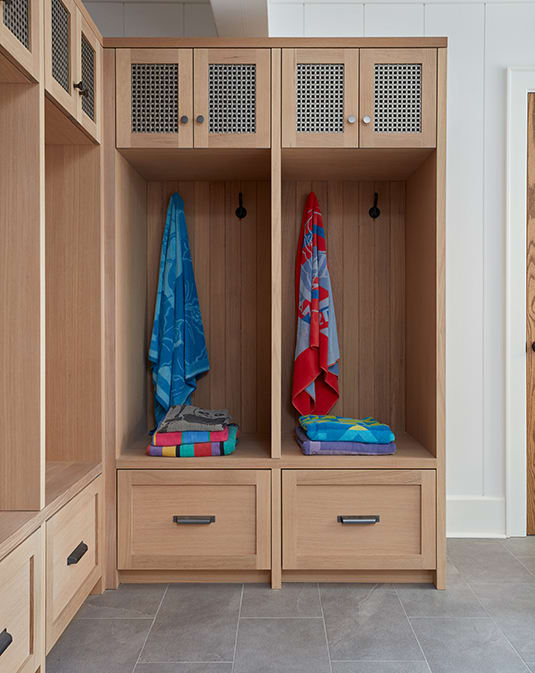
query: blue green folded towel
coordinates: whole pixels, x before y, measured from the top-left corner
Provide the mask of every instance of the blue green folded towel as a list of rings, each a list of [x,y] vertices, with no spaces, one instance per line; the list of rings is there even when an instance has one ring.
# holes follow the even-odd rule
[[[366,444],[388,444],[394,441],[395,437],[390,427],[371,417],[360,419],[333,416],[329,415],[304,415],[299,418],[299,423],[310,440],[319,441],[356,442]]]

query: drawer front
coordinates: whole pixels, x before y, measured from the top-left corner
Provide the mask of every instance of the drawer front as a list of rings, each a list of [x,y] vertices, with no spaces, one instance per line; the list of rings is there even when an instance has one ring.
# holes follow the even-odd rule
[[[50,519],[47,523],[47,652],[49,651],[101,576],[101,566],[99,550],[101,511],[101,477],[98,477]]]
[[[435,500],[435,470],[283,470],[283,568],[291,569],[431,569],[436,567]]]
[[[119,498],[118,521],[118,569],[266,569],[270,567],[270,473],[266,470],[120,470],[118,480]]]
[[[0,652],[0,673],[33,673],[40,666],[41,646],[41,630],[40,626],[43,616],[41,612],[43,572],[42,533],[40,528],[24,542],[0,562]]]

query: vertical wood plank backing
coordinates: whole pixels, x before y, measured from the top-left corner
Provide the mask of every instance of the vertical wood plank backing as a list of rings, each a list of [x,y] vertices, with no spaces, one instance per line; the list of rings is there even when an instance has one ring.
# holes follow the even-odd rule
[[[530,348],[535,340],[535,94],[531,92],[528,96],[528,139],[527,192],[528,196],[527,207],[527,286],[526,290],[527,304],[526,320],[527,332],[526,338],[528,346],[527,369],[527,402],[527,534],[531,535],[535,534],[535,415],[534,411],[535,389],[535,356]]]
[[[4,450],[0,451],[0,509],[39,509],[44,501],[41,479],[41,465],[40,324],[40,196],[39,85],[2,84],[0,88],[0,164],[1,168],[0,191],[0,318],[3,328],[0,332],[0,352],[2,359],[0,382],[0,436]],[[24,440],[16,449],[8,450],[13,443],[13,428],[24,428]]]
[[[256,312],[257,334],[256,363],[256,401],[257,433],[268,435],[270,431],[271,389],[269,383],[271,379],[271,313],[268,305],[264,305],[271,292],[271,268],[269,251],[271,243],[271,215],[270,208],[271,192],[270,183],[266,181],[257,183],[257,216],[256,239]]]
[[[283,432],[291,432],[295,426],[297,413],[291,404],[291,390],[295,342],[295,259],[303,207],[308,194],[312,189],[318,197],[326,231],[329,267],[332,285],[341,353],[340,398],[332,413],[354,416],[374,415],[391,424],[395,431],[404,430],[405,408],[405,364],[404,359],[405,319],[404,212],[405,190],[403,182],[363,183],[351,181],[284,181],[282,193],[282,228],[283,232],[282,267],[283,288],[282,301],[283,330],[282,407]],[[374,189],[380,193],[381,217],[374,223],[367,213],[373,202]]]
[[[99,147],[88,145],[47,145],[45,154],[46,166],[46,429],[47,459],[51,461],[100,461],[102,453],[101,440],[101,365],[100,188],[100,170]],[[80,419],[84,419],[84,438],[80,441]]]
[[[406,430],[432,452],[436,454],[437,444],[436,420],[437,416],[437,393],[436,380],[437,362],[436,295],[437,289],[436,266],[436,211],[437,177],[436,153],[433,153],[407,181],[407,200],[405,230],[406,274]]]
[[[210,184],[210,221],[211,245],[214,252],[211,257],[210,282],[210,292],[211,300],[210,307],[209,330],[213,336],[209,337],[210,348],[209,352],[210,366],[209,378],[210,394],[210,407],[215,408],[224,408],[226,401],[226,313],[225,309],[226,295],[226,222],[224,205],[225,201],[225,184],[221,182]]]
[[[241,251],[240,221],[236,217],[234,213],[240,188],[240,182],[231,182],[226,184],[225,219],[226,240],[225,253],[226,275],[226,287],[225,304],[226,318],[225,397],[226,405],[238,424],[242,425],[241,410],[241,384],[242,380],[241,371],[241,336],[242,332],[240,302],[241,290],[241,269],[243,261]]]

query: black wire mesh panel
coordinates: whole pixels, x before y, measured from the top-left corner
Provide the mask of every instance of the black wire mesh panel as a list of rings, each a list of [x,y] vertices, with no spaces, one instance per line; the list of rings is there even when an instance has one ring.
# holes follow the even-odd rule
[[[219,134],[243,134],[256,132],[256,64],[209,64],[209,132]]]
[[[296,71],[296,131],[303,133],[343,133],[344,129],[344,64],[303,63],[297,64]]]
[[[51,32],[52,44],[51,49],[52,71],[52,76],[66,91],[70,93],[70,32],[71,29],[69,12],[61,0],[51,0]]]
[[[18,40],[28,49],[30,49],[30,0],[11,0],[11,2],[3,2],[3,23]]]
[[[82,60],[82,82],[84,87],[87,91],[87,96],[82,96],[82,110],[95,122],[95,63],[96,57],[94,49],[83,33],[82,34],[81,54]]]
[[[377,63],[374,67],[374,131],[381,133],[421,133],[422,129],[422,64],[405,64],[389,63],[383,64]]]
[[[133,133],[178,133],[178,109],[179,102],[178,87],[178,64],[168,63],[155,63],[147,64],[137,63],[131,65],[131,114],[132,122],[131,127]]]

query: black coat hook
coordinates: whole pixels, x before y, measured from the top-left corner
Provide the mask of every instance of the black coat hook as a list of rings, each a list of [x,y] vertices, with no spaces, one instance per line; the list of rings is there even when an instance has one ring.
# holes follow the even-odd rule
[[[241,220],[247,216],[247,211],[243,205],[243,195],[241,191],[239,194],[239,205],[235,212],[236,216]]]
[[[369,210],[369,215],[373,220],[377,219],[380,215],[381,212],[377,205],[378,203],[378,199],[379,195],[376,191],[374,194],[374,201],[373,205]]]

